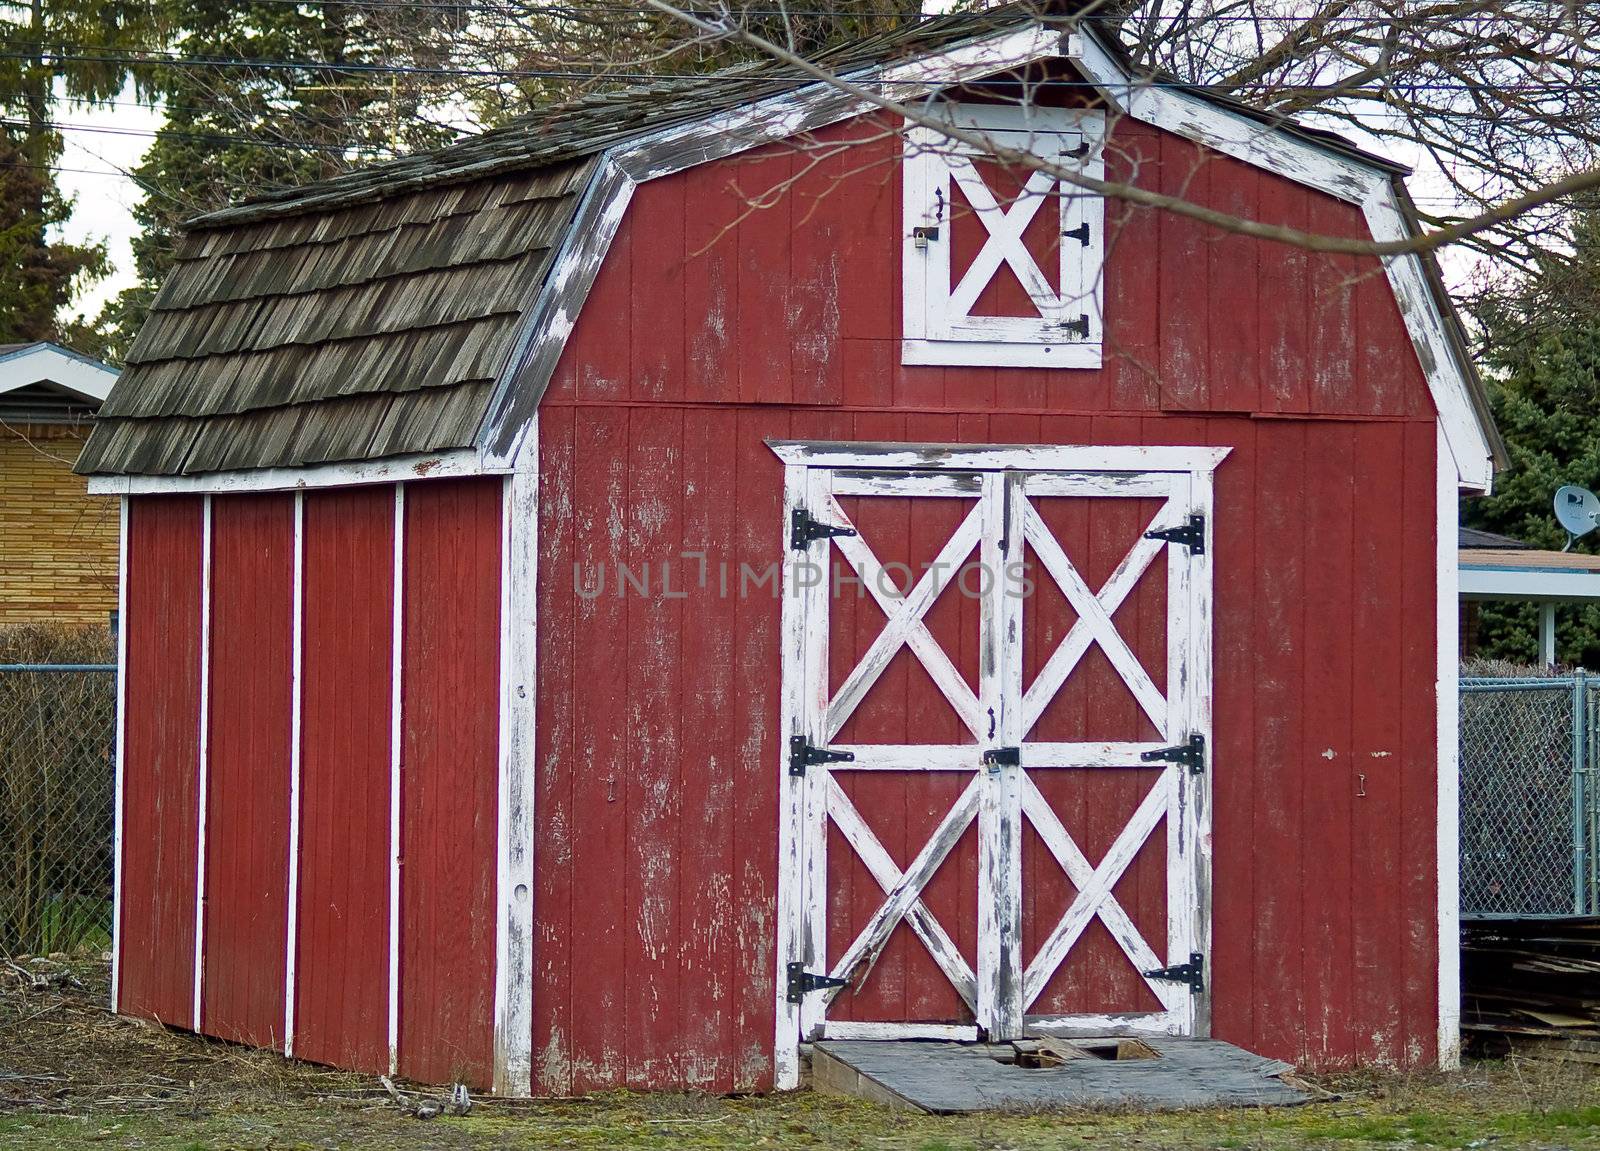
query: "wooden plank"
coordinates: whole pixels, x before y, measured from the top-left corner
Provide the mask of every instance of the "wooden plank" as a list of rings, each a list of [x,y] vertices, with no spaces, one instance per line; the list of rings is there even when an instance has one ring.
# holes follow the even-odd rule
[[[1210,404],[1210,333],[1200,317],[1207,315],[1208,295],[1215,289],[1204,273],[1209,263],[1209,248],[1219,234],[1196,221],[1163,212],[1156,217],[1160,248],[1156,272],[1161,316],[1159,371],[1161,407],[1168,410],[1206,410]],[[1209,203],[1212,173],[1216,165],[1212,155],[1175,136],[1162,135],[1159,191],[1200,203]]]
[[[394,489],[376,487],[306,495],[305,524],[300,850],[299,859],[295,1050],[300,1058],[373,1073],[388,1071],[390,707],[394,523]],[[352,586],[364,589],[360,597],[349,595]]]
[[[406,496],[403,668],[404,682],[401,838],[402,844],[399,1071],[423,1082],[463,1082],[483,1089],[492,1086],[496,895],[500,570],[502,483],[497,477],[410,484]]]
[[[1403,617],[1405,444],[1402,424],[1363,424],[1354,428],[1354,519],[1362,527],[1353,534],[1352,640],[1361,654],[1351,682],[1352,774],[1346,781],[1351,796],[1352,890],[1360,894],[1359,908],[1352,907],[1353,1002],[1350,1016],[1356,1059],[1398,1066],[1407,1064],[1401,1002],[1402,947],[1406,926],[1400,888],[1400,869],[1406,834],[1402,821],[1403,632],[1392,621]]]
[[[682,937],[680,902],[681,766],[695,733],[680,732],[682,686],[680,644],[685,566],[673,561],[682,549],[682,419],[677,413],[636,411],[628,424],[626,562],[647,580],[647,592],[622,588],[626,604],[626,690],[625,751],[626,779],[618,786],[625,799],[627,844],[625,924],[626,991],[623,1008],[626,1031],[626,1081],[630,1086],[651,1087],[663,1082],[681,1082],[679,988],[682,982],[678,944]]]
[[[1107,403],[1099,405],[1121,411],[1157,410],[1160,401],[1159,378],[1160,331],[1159,296],[1153,287],[1148,270],[1160,266],[1160,229],[1156,212],[1115,203],[1106,205],[1106,268],[1103,286],[1106,336],[1103,357]],[[1131,181],[1142,186],[1156,186],[1159,176],[1161,136],[1146,126],[1123,120],[1112,127],[1113,144],[1106,149],[1107,180]]]
[[[610,254],[599,268],[585,305],[589,314],[606,317],[605,333],[581,336],[583,353],[576,363],[576,394],[579,402],[622,401],[629,397],[631,389],[630,379],[633,368],[631,323],[633,292],[633,238],[640,230],[637,216],[630,214],[622,222],[610,246]]]
[[[686,591],[680,635],[683,675],[681,731],[692,734],[696,750],[680,767],[680,831],[681,873],[687,890],[725,890],[731,882],[734,798],[740,779],[733,726],[727,721],[729,702],[741,688],[733,659],[735,600],[722,585],[736,528],[737,491],[735,470],[726,464],[734,455],[735,414],[727,410],[702,411],[683,421],[682,488],[682,584]],[[734,981],[742,976],[742,958],[731,944],[738,911],[727,899],[687,897],[679,904],[681,1080],[690,1088],[721,1092],[732,1090],[731,1011]],[[757,770],[771,775],[781,769],[776,763],[762,762]]]
[[[212,501],[212,594],[203,988],[201,1023],[204,1033],[253,1046],[281,1048],[284,1037],[288,877],[295,500],[290,494],[215,496]]]
[[[1356,325],[1355,297],[1359,268],[1356,257],[1318,252],[1308,258],[1310,289],[1310,409],[1322,415],[1360,413],[1365,409],[1356,382],[1356,350],[1360,335]],[[1310,229],[1321,234],[1338,234],[1349,229],[1349,211],[1347,206],[1328,197],[1315,195],[1309,199],[1308,222]]]
[[[572,453],[573,562],[581,588],[574,611],[572,676],[574,685],[571,850],[573,882],[570,939],[572,1013],[570,1019],[571,1090],[577,1094],[624,1085],[626,1071],[626,1030],[622,1008],[626,1001],[626,885],[614,880],[628,858],[626,809],[628,756],[627,703],[627,599],[619,594],[621,566],[627,559],[627,452],[628,412],[624,409],[583,408],[576,413]],[[590,882],[593,876],[613,876],[611,883]],[[592,594],[603,578],[606,582],[602,594]]]
[[[736,225],[741,205],[726,189],[727,175],[720,167],[708,166],[686,172],[680,177],[686,184],[685,203],[694,205],[684,224],[685,265],[680,290],[684,298],[685,381],[682,395],[688,401],[733,401],[739,397],[739,363],[733,342],[737,333],[740,271]]]
[[[792,197],[785,192],[793,173],[795,154],[791,147],[780,146],[745,158],[722,174],[732,186],[720,194],[736,198],[741,216],[736,227],[738,274],[737,319],[739,336],[734,346],[739,381],[738,398],[743,403],[787,403],[794,399],[790,318],[794,288],[791,217]]]
[[[1308,861],[1314,875],[1321,862],[1303,847],[1302,824],[1307,771],[1303,756],[1308,728],[1303,710],[1309,566],[1322,549],[1314,548],[1304,522],[1309,501],[1307,428],[1304,424],[1263,423],[1258,426],[1253,487],[1256,494],[1256,532],[1259,541],[1272,541],[1272,562],[1258,562],[1253,571],[1254,628],[1251,643],[1256,655],[1255,706],[1259,720],[1253,732],[1253,761],[1260,765],[1253,800],[1255,871],[1259,878],[1253,898],[1256,1023],[1252,1047],[1298,1060],[1309,1055],[1303,1028],[1307,998],[1304,970],[1302,906],[1311,897],[1302,880]]]
[[[122,902],[116,944],[119,955],[118,1011],[183,1027],[193,1020],[199,701],[201,642],[202,496],[129,497],[126,584],[124,695],[126,701],[123,770]]]
[[[776,994],[775,862],[777,858],[777,829],[772,817],[778,794],[778,772],[770,768],[752,773],[735,790],[732,902],[741,912],[734,938],[741,977],[734,984],[733,1070],[735,1091],[765,1090],[773,1083],[773,1006]],[[775,594],[754,589],[736,601],[734,666],[759,669],[736,695],[733,710],[737,763],[775,765],[781,764],[778,664],[780,609]],[[736,418],[733,461],[737,485],[735,556],[760,570],[784,553],[782,509],[783,471],[761,441],[763,436],[787,433],[790,421],[781,413],[740,411]]]
[[[1260,406],[1261,300],[1257,271],[1262,258],[1270,259],[1270,244],[1247,237],[1217,232],[1206,246],[1207,312],[1205,322],[1209,332],[1209,362],[1205,371],[1210,382],[1209,411],[1253,412]],[[1209,203],[1239,219],[1260,219],[1259,186],[1262,177],[1257,169],[1221,156],[1211,162]]]
[[[1259,299],[1270,302],[1260,313],[1257,331],[1260,342],[1260,405],[1265,412],[1307,412],[1311,400],[1310,373],[1314,329],[1311,324],[1309,264],[1314,257],[1304,249],[1288,245],[1264,246],[1257,256]],[[1309,194],[1305,188],[1282,179],[1263,175],[1258,182],[1258,208],[1262,219],[1303,230],[1309,227]]]
[[[683,398],[685,382],[686,295],[684,291],[687,180],[679,177],[655,181],[638,189],[630,210],[634,218],[648,221],[648,225],[630,233],[631,291],[627,302],[631,328],[641,335],[628,340],[632,355],[630,394],[636,400],[658,402]]]
[[[539,562],[537,660],[538,691],[536,720],[537,768],[534,803],[536,822],[534,886],[535,927],[532,1044],[534,1053],[533,1090],[536,1095],[571,1095],[573,1062],[572,993],[574,973],[587,965],[575,961],[573,919],[578,882],[574,870],[576,798],[574,713],[577,693],[573,672],[577,650],[574,566],[576,492],[573,408],[553,405],[542,408],[539,421]]]
[[[1357,666],[1351,627],[1354,593],[1352,557],[1354,543],[1353,434],[1350,425],[1323,423],[1308,431],[1308,451],[1320,464],[1308,474],[1308,491],[1300,529],[1315,545],[1314,558],[1306,567],[1304,698],[1304,727],[1298,759],[1305,774],[1301,823],[1304,857],[1301,882],[1317,877],[1304,891],[1301,909],[1305,989],[1305,1035],[1312,1063],[1345,1066],[1354,1054],[1350,1014],[1354,993],[1351,963],[1354,893],[1351,887],[1353,776],[1351,728],[1352,685]]]
[[[1231,444],[1232,454],[1218,473],[1214,533],[1218,567],[1214,584],[1215,668],[1213,755],[1215,882],[1211,909],[1213,918],[1212,983],[1221,990],[1212,997],[1212,1036],[1250,1047],[1256,1043],[1257,997],[1254,891],[1274,881],[1269,873],[1257,879],[1254,809],[1264,791],[1275,786],[1280,764],[1259,760],[1255,753],[1257,726],[1274,720],[1256,711],[1256,579],[1233,574],[1254,572],[1276,549],[1257,547],[1256,422],[1244,420],[1209,420],[1209,442]]]

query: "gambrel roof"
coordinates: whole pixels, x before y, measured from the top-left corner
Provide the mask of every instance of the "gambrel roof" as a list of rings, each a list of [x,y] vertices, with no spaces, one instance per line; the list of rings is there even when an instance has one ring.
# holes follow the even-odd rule
[[[460,453],[475,454],[470,470],[508,469],[636,183],[870,111],[860,99],[776,65],[753,65],[697,79],[675,78],[575,101],[449,147],[212,213],[191,222],[169,275],[77,467],[86,473],[166,477]],[[1121,51],[1086,21],[1072,28],[1005,8],[932,20],[858,43],[818,60],[832,70],[906,100],[1047,59],[1069,58],[1110,104],[1213,148],[1363,205],[1380,239],[1395,239],[1416,227],[1397,182],[1404,170],[1326,133],[1264,120],[1257,112],[1171,86],[1140,87]],[[1388,265],[1466,484],[1487,487],[1499,449],[1478,383],[1429,260],[1404,256]]]

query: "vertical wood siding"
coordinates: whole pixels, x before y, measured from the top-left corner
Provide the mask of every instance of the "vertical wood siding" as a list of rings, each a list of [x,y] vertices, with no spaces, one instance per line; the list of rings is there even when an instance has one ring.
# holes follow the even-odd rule
[[[205,889],[201,1030],[237,1042],[281,1048],[283,1044],[288,882],[294,500],[290,494],[215,496],[212,505],[212,595]]]
[[[891,141],[864,122],[823,134],[860,147],[811,162],[776,149],[642,185],[558,368],[542,414],[534,1090],[562,1094],[622,1085],[756,1089],[771,1083],[778,684],[776,587],[755,578],[781,556],[780,469],[762,437],[1012,442],[1208,444],[1233,448],[1217,479],[1214,1033],[1271,1055],[1331,1066],[1363,1059],[1417,1065],[1435,1057],[1433,410],[1409,340],[1378,264],[1227,237],[1193,221],[1109,206],[1105,366],[1096,372],[901,366],[899,180]],[[1115,124],[1107,175],[1302,227],[1360,235],[1358,210],[1138,124]],[[1106,778],[1104,797],[1064,777],[1053,800],[1094,861],[1139,783]],[[949,996],[914,942],[895,942],[874,978],[911,1016],[948,1006]],[[1060,1008],[1086,1009],[1090,985],[1127,998],[1141,991],[1098,924],[1082,944],[1089,983],[1046,990]],[[932,801],[885,779],[871,817],[892,853],[912,850]],[[1116,512],[1062,510],[1063,528],[1101,578],[1130,528]],[[1161,860],[1140,858],[1116,892],[1137,923],[1157,923],[1165,910]],[[1047,932],[1071,893],[1046,859],[1032,859],[1028,938]],[[1132,601],[1118,621],[1147,662],[1160,665],[1160,616]],[[1123,712],[1069,693],[1059,723],[1116,723]],[[970,902],[935,885],[929,895],[964,949]],[[913,517],[901,528],[902,551],[934,547],[932,526]],[[900,687],[905,722],[930,722],[910,680]],[[795,182],[770,208],[746,202],[784,179]],[[1059,637],[1046,620],[1035,644]]]
[[[1216,494],[1214,1033],[1272,1055],[1319,1064],[1426,1062],[1435,1056],[1434,416],[1409,340],[1377,264],[1224,237],[1192,222],[1109,205],[1105,364],[1098,372],[901,366],[899,174],[881,128],[857,123],[823,135],[860,146],[811,162],[777,150],[642,185],[556,373],[540,419],[534,1090],[561,1095],[619,1086],[759,1090],[772,1083],[781,468],[762,438],[1227,445]],[[488,479],[408,484],[404,549],[399,1071],[423,1080],[488,1083],[492,1060],[501,481]],[[372,1070],[385,1065],[392,488],[307,495],[297,1053]],[[262,1044],[281,1043],[286,908],[291,497],[217,499],[205,1029]],[[122,1009],[183,1024],[193,987],[201,514],[197,499],[135,498],[130,513]],[[1356,210],[1138,125],[1117,124],[1107,174],[1302,227],[1359,232]],[[917,1015],[958,1010],[913,941],[897,940],[883,959],[878,1007]],[[1137,781],[1106,776],[1103,796],[1065,777],[1050,798],[1093,858],[1116,831],[1113,809],[1136,800]],[[892,853],[909,853],[941,801],[887,778],[868,813]],[[1060,531],[1101,578],[1131,527],[1125,512],[1059,509]],[[1091,987],[1138,993],[1097,925],[1082,946],[1087,982],[1046,989],[1052,1006],[1087,1009]],[[971,854],[960,848],[928,897],[959,947],[972,954]],[[1034,850],[1025,939],[1040,939],[1071,893]],[[1159,920],[1165,900],[1159,860],[1140,859],[1116,892],[1137,923]],[[936,513],[909,510],[884,529],[913,561],[941,541]],[[1137,652],[1159,665],[1160,613],[1135,599],[1118,619]],[[914,674],[888,680],[904,731],[937,721]],[[1065,697],[1053,724],[1132,722],[1129,707],[1094,708],[1085,689]],[[863,914],[872,881],[855,873],[841,916]],[[1047,645],[1066,623],[1039,614],[1027,639]],[[929,626],[956,645],[963,620],[933,613]],[[794,185],[768,208],[746,202],[784,179]],[[874,620],[864,608],[844,644],[867,642]]]
[[[501,479],[491,478],[410,484],[406,490],[401,810],[400,1005],[399,1072],[427,1082],[462,1081],[481,1088],[492,1082],[496,884]]]
[[[387,1072],[389,805],[394,488],[380,487],[306,493],[304,513],[304,621],[295,1053],[299,1057],[375,1073]]]
[[[120,952],[120,1011],[184,1027],[192,1020],[195,908],[203,501],[199,496],[131,498],[128,517],[126,685],[127,710],[124,753],[124,819],[122,841],[122,908],[117,941]]]

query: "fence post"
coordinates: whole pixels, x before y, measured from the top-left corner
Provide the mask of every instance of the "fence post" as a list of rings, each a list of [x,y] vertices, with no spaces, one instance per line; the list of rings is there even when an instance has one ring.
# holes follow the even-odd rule
[[[1587,900],[1587,840],[1586,827],[1588,759],[1588,748],[1586,716],[1586,672],[1580,667],[1575,670],[1573,680],[1573,750],[1573,897],[1574,915],[1585,915]]]

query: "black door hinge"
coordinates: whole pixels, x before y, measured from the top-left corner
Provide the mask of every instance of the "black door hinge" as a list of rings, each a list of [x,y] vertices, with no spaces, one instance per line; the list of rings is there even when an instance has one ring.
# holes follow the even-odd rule
[[[1147,978],[1182,983],[1188,985],[1194,992],[1201,992],[1205,990],[1204,973],[1204,956],[1198,952],[1191,952],[1189,963],[1164,967],[1142,973]]]
[[[1084,222],[1075,227],[1062,232],[1063,238],[1075,239],[1079,241],[1082,246],[1089,246],[1091,238],[1089,222]]]
[[[1063,322],[1058,326],[1081,339],[1089,339],[1089,317],[1084,313],[1075,319]]]
[[[1204,773],[1206,762],[1205,737],[1198,734],[1191,734],[1184,744],[1167,747],[1141,753],[1141,762],[1170,762],[1186,765],[1192,774]]]
[[[851,752],[837,752],[811,746],[804,735],[797,734],[790,737],[789,746],[789,775],[797,777],[805,776],[808,765],[854,761],[855,757]]]
[[[832,988],[849,986],[849,980],[814,973],[806,970],[803,961],[795,961],[787,963],[787,978],[786,997],[788,1002],[798,1004],[803,1002],[806,995],[812,992]]]
[[[802,551],[812,542],[816,540],[844,536],[856,536],[857,532],[851,528],[827,524],[817,520],[803,507],[796,507],[791,513],[790,536],[790,546],[793,550]]]
[[[1189,548],[1193,554],[1200,555],[1205,553],[1205,516],[1194,514],[1187,517],[1186,523],[1180,526],[1149,531],[1145,533],[1145,538],[1161,540],[1171,544],[1177,544]]]

